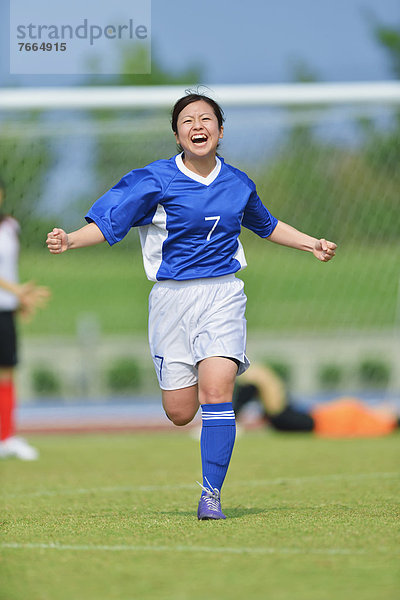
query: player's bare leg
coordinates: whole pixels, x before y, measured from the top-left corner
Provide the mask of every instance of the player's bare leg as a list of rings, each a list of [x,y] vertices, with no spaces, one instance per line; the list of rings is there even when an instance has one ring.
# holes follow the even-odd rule
[[[232,398],[238,366],[234,361],[228,358],[218,356],[205,359],[199,363],[198,367],[199,381],[199,392],[198,390],[199,401],[200,405],[232,402]]]
[[[198,384],[184,388],[175,390],[162,390],[162,403],[167,416],[176,426],[183,426],[191,422],[199,409],[198,392]]]

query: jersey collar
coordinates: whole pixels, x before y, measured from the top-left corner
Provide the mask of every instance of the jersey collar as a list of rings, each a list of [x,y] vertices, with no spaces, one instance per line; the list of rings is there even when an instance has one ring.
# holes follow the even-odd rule
[[[182,173],[195,181],[203,184],[209,186],[217,177],[221,169],[221,160],[216,156],[216,165],[209,175],[206,177],[197,174],[192,171],[185,166],[182,158],[183,152],[175,157],[175,161],[178,168]]]

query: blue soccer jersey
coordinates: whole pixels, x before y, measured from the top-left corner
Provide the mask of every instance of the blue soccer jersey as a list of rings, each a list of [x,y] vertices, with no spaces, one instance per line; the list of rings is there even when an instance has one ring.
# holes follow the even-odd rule
[[[278,222],[261,202],[254,183],[241,171],[225,163],[222,158],[217,158],[216,168],[206,177],[202,177],[189,170],[184,164],[180,154],[167,160],[156,161],[143,168],[133,170],[125,176],[110,190],[97,200],[85,217],[87,221],[96,223],[110,245],[122,240],[132,227],[138,226],[146,275],[151,281],[174,280],[184,280],[214,277],[235,273],[247,266],[239,236],[242,225],[264,238],[272,233]]]

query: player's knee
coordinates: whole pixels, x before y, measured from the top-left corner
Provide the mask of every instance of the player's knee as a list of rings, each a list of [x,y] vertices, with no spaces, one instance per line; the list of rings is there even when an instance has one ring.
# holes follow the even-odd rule
[[[201,404],[214,404],[227,402],[231,400],[231,394],[226,390],[222,389],[218,387],[207,387],[200,390],[199,397]]]
[[[184,426],[191,422],[193,420],[194,416],[195,415],[190,414],[186,414],[183,412],[179,410],[168,410],[170,411],[165,411],[168,418],[174,425],[179,426]]]

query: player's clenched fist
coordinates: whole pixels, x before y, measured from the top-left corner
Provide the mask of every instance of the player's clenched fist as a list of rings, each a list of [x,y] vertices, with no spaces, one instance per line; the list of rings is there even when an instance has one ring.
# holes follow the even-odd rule
[[[320,239],[316,241],[313,249],[313,253],[316,258],[323,262],[327,262],[332,259],[335,255],[335,251],[337,247],[335,243],[328,241],[324,239]]]
[[[54,228],[51,232],[48,233],[46,243],[50,253],[57,254],[61,253],[69,249],[68,240],[68,236],[66,232],[62,229],[58,228]]]

